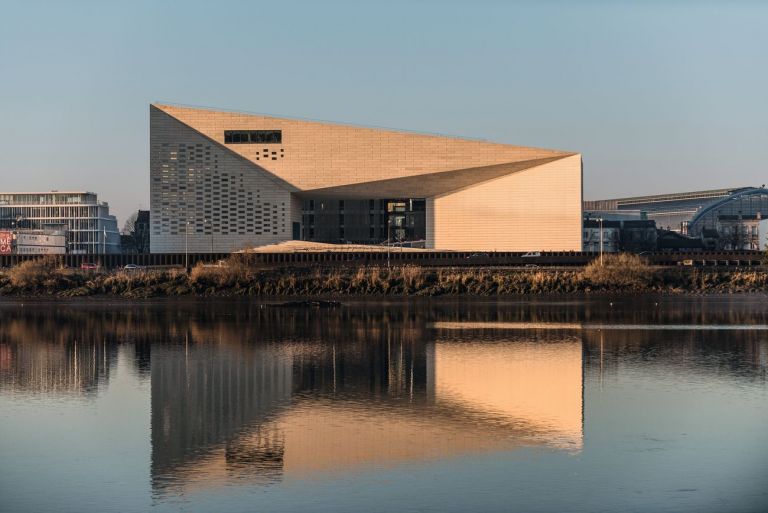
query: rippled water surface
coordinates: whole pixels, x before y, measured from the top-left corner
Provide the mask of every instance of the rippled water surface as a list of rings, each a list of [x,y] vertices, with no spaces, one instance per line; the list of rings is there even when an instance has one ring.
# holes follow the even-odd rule
[[[0,302],[0,512],[266,511],[526,511],[768,512],[768,302],[763,295],[725,298],[602,299],[558,301],[473,301],[349,302],[337,309],[285,308],[244,301],[24,303]]]

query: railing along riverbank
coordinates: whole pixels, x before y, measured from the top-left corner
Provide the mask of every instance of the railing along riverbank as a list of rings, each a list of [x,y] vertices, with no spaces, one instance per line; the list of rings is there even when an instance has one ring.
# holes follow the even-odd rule
[[[336,251],[253,253],[238,254],[240,258],[255,265],[286,266],[305,266],[309,264],[318,264],[333,266],[350,264],[359,265],[413,265],[429,267],[572,267],[585,266],[600,256],[596,252],[536,252],[534,257],[531,253],[515,252],[452,252],[430,251],[401,251],[394,249],[390,252],[350,252]],[[26,261],[44,258],[54,258],[64,267],[79,268],[84,264],[94,264],[100,268],[113,269],[131,265],[146,267],[193,267],[199,263],[212,264],[230,257],[231,253],[154,253],[150,254],[73,254],[44,256],[40,255],[0,255],[0,267],[12,267]],[[700,251],[696,252],[655,252],[642,254],[649,264],[660,266],[753,266],[760,265],[762,253],[758,251]]]

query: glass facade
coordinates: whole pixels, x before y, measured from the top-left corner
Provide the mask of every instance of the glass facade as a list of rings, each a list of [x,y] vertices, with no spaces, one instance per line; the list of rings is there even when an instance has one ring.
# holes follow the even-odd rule
[[[426,240],[426,201],[420,198],[402,199],[346,199],[306,199],[303,204],[303,222],[304,230],[303,239],[315,242],[338,243],[377,244],[389,242],[393,244],[412,244],[417,246]]]
[[[729,197],[706,207],[694,216],[687,226],[688,235],[696,237],[702,237],[710,241],[710,245],[718,249],[735,250],[762,250],[759,238],[759,225],[768,215],[768,189],[762,188],[754,188],[735,193]]]
[[[121,253],[120,236],[115,216],[109,214],[109,205],[104,202],[99,202],[96,194],[89,192],[50,192],[46,193],[0,193],[0,228],[11,229],[40,229],[56,227],[67,231],[67,251],[71,253],[95,254],[108,253]]]

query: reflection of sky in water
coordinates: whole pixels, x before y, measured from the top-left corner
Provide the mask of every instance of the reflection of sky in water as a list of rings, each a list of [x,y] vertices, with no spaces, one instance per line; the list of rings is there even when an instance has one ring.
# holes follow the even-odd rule
[[[105,314],[103,310],[59,313],[68,323],[44,308],[34,312],[2,311],[6,329],[0,338],[0,451],[4,461],[0,471],[0,511],[141,511],[146,510],[239,511],[256,505],[270,511],[506,510],[513,504],[526,511],[635,509],[641,511],[747,511],[768,501],[766,353],[768,342],[761,330],[573,330],[559,325],[572,323],[609,325],[614,319],[596,318],[583,305],[480,305],[349,308],[342,312],[267,312],[242,306],[217,309],[155,307]],[[642,304],[615,319],[615,324],[640,325],[658,321],[699,326],[703,311],[710,323],[733,317],[741,324],[763,324],[765,312],[749,304],[724,307],[702,301],[661,320],[653,310],[642,320]]]

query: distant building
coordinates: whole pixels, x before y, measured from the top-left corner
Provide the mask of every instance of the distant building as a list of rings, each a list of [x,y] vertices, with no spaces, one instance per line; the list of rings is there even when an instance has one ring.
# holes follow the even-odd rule
[[[128,254],[145,254],[150,252],[150,212],[147,210],[138,210],[133,226],[129,227],[126,225],[127,232],[121,234],[121,238],[122,252]]]
[[[150,211],[146,210],[139,210],[134,228],[134,242],[138,253],[142,254],[150,252]]]
[[[67,249],[67,234],[66,230],[17,230],[13,232],[14,240],[12,250],[13,253],[20,254],[52,255],[57,254],[65,254]]]
[[[584,211],[630,211],[643,212],[650,219],[655,220],[658,228],[684,232],[684,223],[688,222],[701,208],[714,201],[727,197],[732,193],[742,189],[722,189],[632,197],[602,200],[584,201]]]
[[[760,223],[768,217],[768,188],[743,187],[739,188],[714,190],[584,202],[584,212],[612,211],[617,212],[639,212],[650,220],[655,220],[658,228],[677,232],[683,235],[689,235],[692,240],[677,240],[672,237],[665,237],[664,244],[680,243],[684,247],[700,244],[709,249],[724,249],[755,250],[762,249],[760,238]]]
[[[605,221],[601,224],[596,220],[585,220],[583,230],[583,251],[592,252],[598,252],[602,251],[611,253],[620,251],[620,230],[617,221]]]
[[[659,230],[657,240],[657,249],[661,251],[670,250],[702,250],[706,248],[702,238],[696,238],[681,234],[678,232],[667,230]]]
[[[582,165],[580,153],[508,145],[454,137],[169,105],[150,106],[151,252],[229,251],[293,240],[336,242],[422,241],[426,248],[475,251],[564,251],[581,249]]]
[[[601,248],[601,241],[600,232],[602,228],[602,252],[618,252],[622,251],[640,253],[640,252],[655,251],[657,246],[657,231],[654,220],[608,220],[604,218],[602,222],[594,218],[588,218],[584,220],[583,238],[583,251],[599,252]]]
[[[48,229],[65,230],[67,234],[67,252],[85,254],[120,253],[120,237],[115,216],[109,214],[109,205],[105,202],[99,202],[96,194],[91,192],[67,192],[53,191],[33,193],[0,193],[0,229],[9,229],[44,230]]]
[[[717,201],[710,203],[696,213],[688,223],[685,230],[688,235],[695,237],[711,238],[714,242],[715,249],[736,250],[759,250],[764,249],[760,241],[760,223],[768,217],[768,189],[762,188],[745,188]]]
[[[639,210],[590,210],[585,208],[583,214],[585,220],[590,219],[599,219],[616,221],[625,220],[648,220],[647,213]]]

